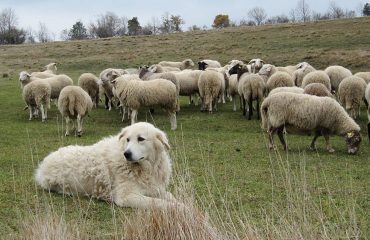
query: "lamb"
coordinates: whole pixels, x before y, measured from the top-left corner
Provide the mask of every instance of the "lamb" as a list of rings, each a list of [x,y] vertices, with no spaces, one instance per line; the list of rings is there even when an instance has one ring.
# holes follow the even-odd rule
[[[239,84],[238,85],[238,92],[242,99],[243,116],[246,116],[246,101],[248,102],[249,110],[248,116],[248,120],[251,120],[252,115],[253,111],[252,101],[256,100],[257,104],[257,109],[259,109],[259,103],[262,102],[265,90],[265,86],[264,79],[258,74],[250,74],[247,65],[239,65],[239,64],[232,68],[229,72],[231,74],[237,72],[237,76]],[[260,119],[259,111],[257,111],[257,119]]]
[[[304,88],[309,84],[312,83],[321,83],[325,85],[330,92],[331,88],[331,82],[329,77],[326,72],[322,71],[314,71],[309,73],[303,78],[303,79],[301,87]]]
[[[284,72],[277,71],[277,72],[270,76],[266,83],[266,87],[268,92],[278,87],[290,87],[294,86],[293,78],[288,73]]]
[[[188,69],[192,69],[194,66],[194,62],[190,59],[186,59],[181,62],[180,62],[162,61],[158,63],[160,65],[164,67],[175,67],[180,69],[181,70]]]
[[[279,87],[275,88],[269,92],[268,96],[269,96],[276,93],[285,92],[289,92],[293,93],[302,94],[304,93],[304,89],[299,87],[293,86],[291,87]]]
[[[369,82],[370,84],[370,72],[358,72],[355,74],[353,75],[361,78],[368,84]]]
[[[54,75],[53,77],[46,78],[41,80],[48,82],[50,84],[51,90],[51,94],[50,98],[53,99],[58,99],[61,90],[65,87],[71,85],[73,85],[73,81],[69,76],[62,74],[58,75]],[[22,82],[22,87],[23,86],[32,81],[39,80],[42,78],[33,77],[32,78],[30,74],[24,71],[20,73],[20,79],[22,79],[21,84]]]
[[[361,142],[360,127],[347,113],[339,103],[335,99],[327,97],[321,97],[305,94],[300,94],[284,92],[270,95],[264,100],[261,107],[262,121],[262,128],[267,130],[269,137],[269,145],[270,149],[275,147],[273,140],[273,135],[277,133],[285,151],[288,149],[283,135],[284,129],[288,132],[292,131],[304,133],[314,133],[314,137],[310,146],[312,150],[316,149],[315,143],[318,137],[323,135],[326,142],[326,149],[330,152],[335,152],[331,146],[329,140],[329,135],[334,134],[339,135],[344,137],[347,144],[349,154],[354,154],[359,150],[359,146]]]
[[[348,111],[350,116],[354,119],[355,119],[359,116],[360,106],[361,101],[363,100],[366,86],[366,82],[361,78],[354,76],[351,76],[344,78],[339,85],[338,90],[338,98],[344,108]]]
[[[45,122],[47,118],[47,108],[50,108],[50,104],[51,88],[50,84],[48,82],[41,80],[35,80],[31,82],[24,86],[22,93],[23,98],[28,107],[30,115],[29,116],[29,120],[32,120],[33,116],[37,116],[38,114],[38,110],[40,110],[42,115],[42,122]]]
[[[113,86],[111,83],[112,80],[126,73],[123,69],[117,69],[109,68],[102,71],[99,76],[101,85],[101,87],[99,91],[105,96],[105,109],[111,111],[112,105],[114,98],[113,90]]]
[[[256,73],[257,71],[257,74],[262,67],[265,62],[261,59],[259,58],[255,58],[257,59],[253,59],[249,61],[251,62],[247,63],[251,65],[251,71],[252,73]]]
[[[56,63],[50,63],[44,67],[45,69],[44,71],[40,72],[33,72],[31,73],[31,77],[44,78],[52,77],[53,76],[57,74],[57,68]]]
[[[58,101],[58,109],[66,121],[66,129],[65,136],[69,136],[70,130],[71,119],[76,119],[77,123],[77,136],[81,138],[82,132],[82,127],[83,119],[91,110],[93,106],[93,102],[87,92],[83,90],[80,86],[65,86],[60,93]]]
[[[203,71],[197,70],[185,70],[187,71],[177,72],[179,73],[174,73],[176,78],[179,82],[180,86],[180,91],[179,95],[182,96],[189,96],[189,104],[192,104],[193,102],[192,96],[196,96],[199,92],[198,83],[199,77],[202,72]]]
[[[316,69],[309,64],[305,62],[303,62],[296,65],[297,71],[296,69],[293,73],[293,80],[296,86],[301,87],[303,79],[307,74],[311,72],[316,71]]]
[[[198,83],[199,93],[202,103],[201,111],[205,111],[207,109],[211,114],[213,111],[213,106],[216,111],[217,109],[217,99],[222,93],[222,83],[224,80],[224,76],[220,73],[216,71],[204,71],[200,74]]]
[[[205,59],[198,62],[198,69],[200,70],[204,70],[209,67],[212,68],[220,68],[221,66],[221,65],[218,61],[214,60]]]
[[[155,65],[151,65],[148,69],[150,71],[154,73],[173,72],[177,72],[182,71],[179,68],[175,67],[165,67],[158,64],[153,64]]]
[[[177,127],[176,119],[177,103],[177,99],[176,86],[171,82],[165,79],[155,79],[148,81],[143,81],[134,77],[130,79],[120,80],[123,77],[120,77],[115,80],[120,82],[120,86],[117,86],[117,93],[123,105],[131,109],[131,124],[134,124],[137,118],[138,110],[142,107],[146,107],[159,106],[163,108],[168,114],[170,118],[171,128],[174,131]]]
[[[310,83],[304,87],[304,91],[303,93],[317,96],[326,97],[333,97],[333,96],[326,86],[324,84],[320,83]]]
[[[338,89],[340,83],[343,79],[347,77],[352,76],[352,74],[350,70],[341,66],[335,65],[334,66],[330,66],[328,67],[324,70],[328,75],[330,79],[331,87],[331,91],[335,93]]]
[[[82,73],[78,80],[78,85],[88,93],[90,97],[93,102],[94,107],[97,108],[99,101],[99,83],[98,85],[99,80],[98,77],[91,73]]]

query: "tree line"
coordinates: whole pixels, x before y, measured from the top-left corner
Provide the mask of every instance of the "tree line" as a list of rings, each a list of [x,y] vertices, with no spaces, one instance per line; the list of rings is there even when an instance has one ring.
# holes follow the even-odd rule
[[[61,40],[75,40],[103,38],[119,36],[146,35],[153,35],[173,33],[183,31],[182,27],[186,23],[180,15],[176,15],[166,12],[160,18],[154,17],[146,25],[141,25],[137,16],[130,19],[125,17],[121,17],[112,12],[108,12],[99,16],[95,21],[90,23],[86,27],[82,21],[78,21],[69,29],[64,29],[60,34]],[[215,17],[212,26],[214,28],[223,28],[237,26],[258,26],[266,24],[278,24],[292,22],[305,22],[345,18],[352,18],[357,16],[356,11],[343,9],[337,5],[334,1],[330,2],[328,10],[324,13],[319,13],[311,10],[306,0],[299,0],[295,8],[291,9],[288,16],[284,14],[268,17],[266,11],[260,7],[255,7],[247,12],[247,18],[242,20],[238,23],[231,20],[227,14],[220,14]],[[55,35],[49,31],[44,23],[39,23],[38,30],[18,28],[18,20],[14,10],[10,8],[0,11],[0,44],[14,44],[55,41]],[[357,12],[364,16],[370,16],[370,4],[368,3],[358,7]],[[188,31],[194,31],[203,29],[207,29],[207,26],[201,26],[194,25],[188,28]]]

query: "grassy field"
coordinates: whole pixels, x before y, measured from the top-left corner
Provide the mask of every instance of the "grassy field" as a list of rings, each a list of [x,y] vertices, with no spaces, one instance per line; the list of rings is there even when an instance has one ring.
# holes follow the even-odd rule
[[[76,83],[79,75],[85,72],[98,73],[108,67],[134,67],[163,60],[182,60],[190,57],[195,62],[202,58],[217,59],[223,64],[232,59],[248,60],[252,58],[259,57],[270,63],[283,66],[306,61],[318,69],[337,64],[345,66],[353,71],[370,71],[370,18],[353,19],[305,24],[295,24],[180,33],[170,35],[129,37],[93,40],[12,46],[0,46],[0,237],[5,239],[18,238],[22,233],[22,223],[33,215],[47,211],[51,211],[79,227],[95,239],[113,238],[120,229],[120,223],[134,211],[130,209],[118,209],[106,203],[85,198],[73,198],[44,192],[37,188],[33,180],[33,174],[38,162],[50,152],[69,144],[91,144],[108,135],[115,134],[128,123],[122,123],[118,111],[107,112],[102,105],[85,121],[83,138],[63,137],[64,122],[53,104],[46,123],[36,120],[28,121],[28,112],[23,110],[24,105],[18,80],[18,73],[22,70],[35,71],[50,62],[59,62],[59,72],[71,76]],[[167,116],[158,109],[153,116],[141,110],[139,114],[139,120],[153,123],[168,134],[172,146],[171,153],[177,170],[173,182],[177,181],[176,176],[185,168],[189,170],[191,187],[201,206],[212,215],[218,215],[227,222],[245,215],[251,225],[268,232],[267,221],[283,225],[285,220],[289,223],[306,223],[316,230],[323,226],[329,226],[329,233],[336,234],[333,238],[359,238],[367,239],[370,234],[370,150],[366,135],[366,115],[364,109],[358,122],[362,128],[363,142],[359,153],[354,156],[347,155],[344,140],[337,136],[332,138],[332,144],[336,151],[333,155],[324,151],[324,139],[318,139],[318,152],[307,151],[311,138],[303,136],[288,136],[289,152],[270,152],[267,148],[266,134],[260,129],[260,122],[255,119],[248,121],[243,118],[241,112],[233,112],[231,103],[219,105],[219,111],[213,114],[200,113],[198,106],[188,106],[185,96],[181,100],[181,111],[178,116],[178,130],[171,132]],[[301,213],[292,217],[291,213],[296,210]],[[308,226],[298,224],[297,228],[304,228]]]

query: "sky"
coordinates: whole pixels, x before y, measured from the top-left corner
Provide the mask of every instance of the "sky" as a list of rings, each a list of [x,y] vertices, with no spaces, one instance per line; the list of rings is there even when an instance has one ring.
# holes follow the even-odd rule
[[[72,0],[0,0],[0,10],[7,8],[13,9],[18,19],[18,27],[25,29],[31,28],[36,32],[39,28],[40,23],[45,24],[49,32],[53,35],[55,40],[58,40],[63,29],[70,29],[76,21],[82,21],[86,27],[97,19],[101,15],[109,11],[114,13],[121,17],[125,16],[129,19],[136,16],[143,27],[155,17],[159,19],[166,11],[170,14],[179,15],[185,20],[184,30],[193,25],[210,27],[212,25],[214,18],[217,14],[228,14],[231,20],[237,23],[242,19],[248,19],[247,14],[249,10],[255,7],[262,7],[266,12],[268,16],[273,16],[283,14],[289,15],[289,11],[297,6],[298,0],[226,0],[222,1],[214,0],[185,0],[181,1],[175,0],[161,0],[157,1],[139,0],[105,0],[103,1]],[[333,0],[341,9],[356,10],[363,6],[366,0]],[[306,0],[311,10],[322,13],[327,11],[331,0]]]

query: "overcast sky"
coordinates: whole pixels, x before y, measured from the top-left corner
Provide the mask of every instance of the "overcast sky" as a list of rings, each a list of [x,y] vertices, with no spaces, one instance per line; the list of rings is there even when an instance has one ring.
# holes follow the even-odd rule
[[[228,14],[231,20],[238,23],[242,18],[247,19],[247,12],[251,9],[258,6],[264,8],[268,16],[284,14],[288,15],[290,10],[296,7],[298,0],[226,0],[222,1],[212,0],[162,0],[156,1],[140,0],[105,0],[103,1],[75,0],[0,0],[0,10],[7,8],[12,8],[15,12],[18,18],[18,26],[25,29],[31,28],[35,31],[39,29],[39,22],[44,23],[50,32],[54,33],[55,37],[58,39],[63,29],[70,29],[75,22],[79,20],[83,22],[85,26],[94,21],[101,15],[108,11],[113,12],[119,16],[124,16],[128,18],[137,17],[142,27],[154,17],[160,18],[165,12],[176,15],[181,15],[185,21],[184,30],[195,24],[199,26],[207,25],[208,27],[212,24],[214,17],[218,14]],[[334,0],[340,8],[358,11],[359,7],[364,5],[367,0]],[[322,13],[327,11],[331,0],[306,0],[311,10]]]

